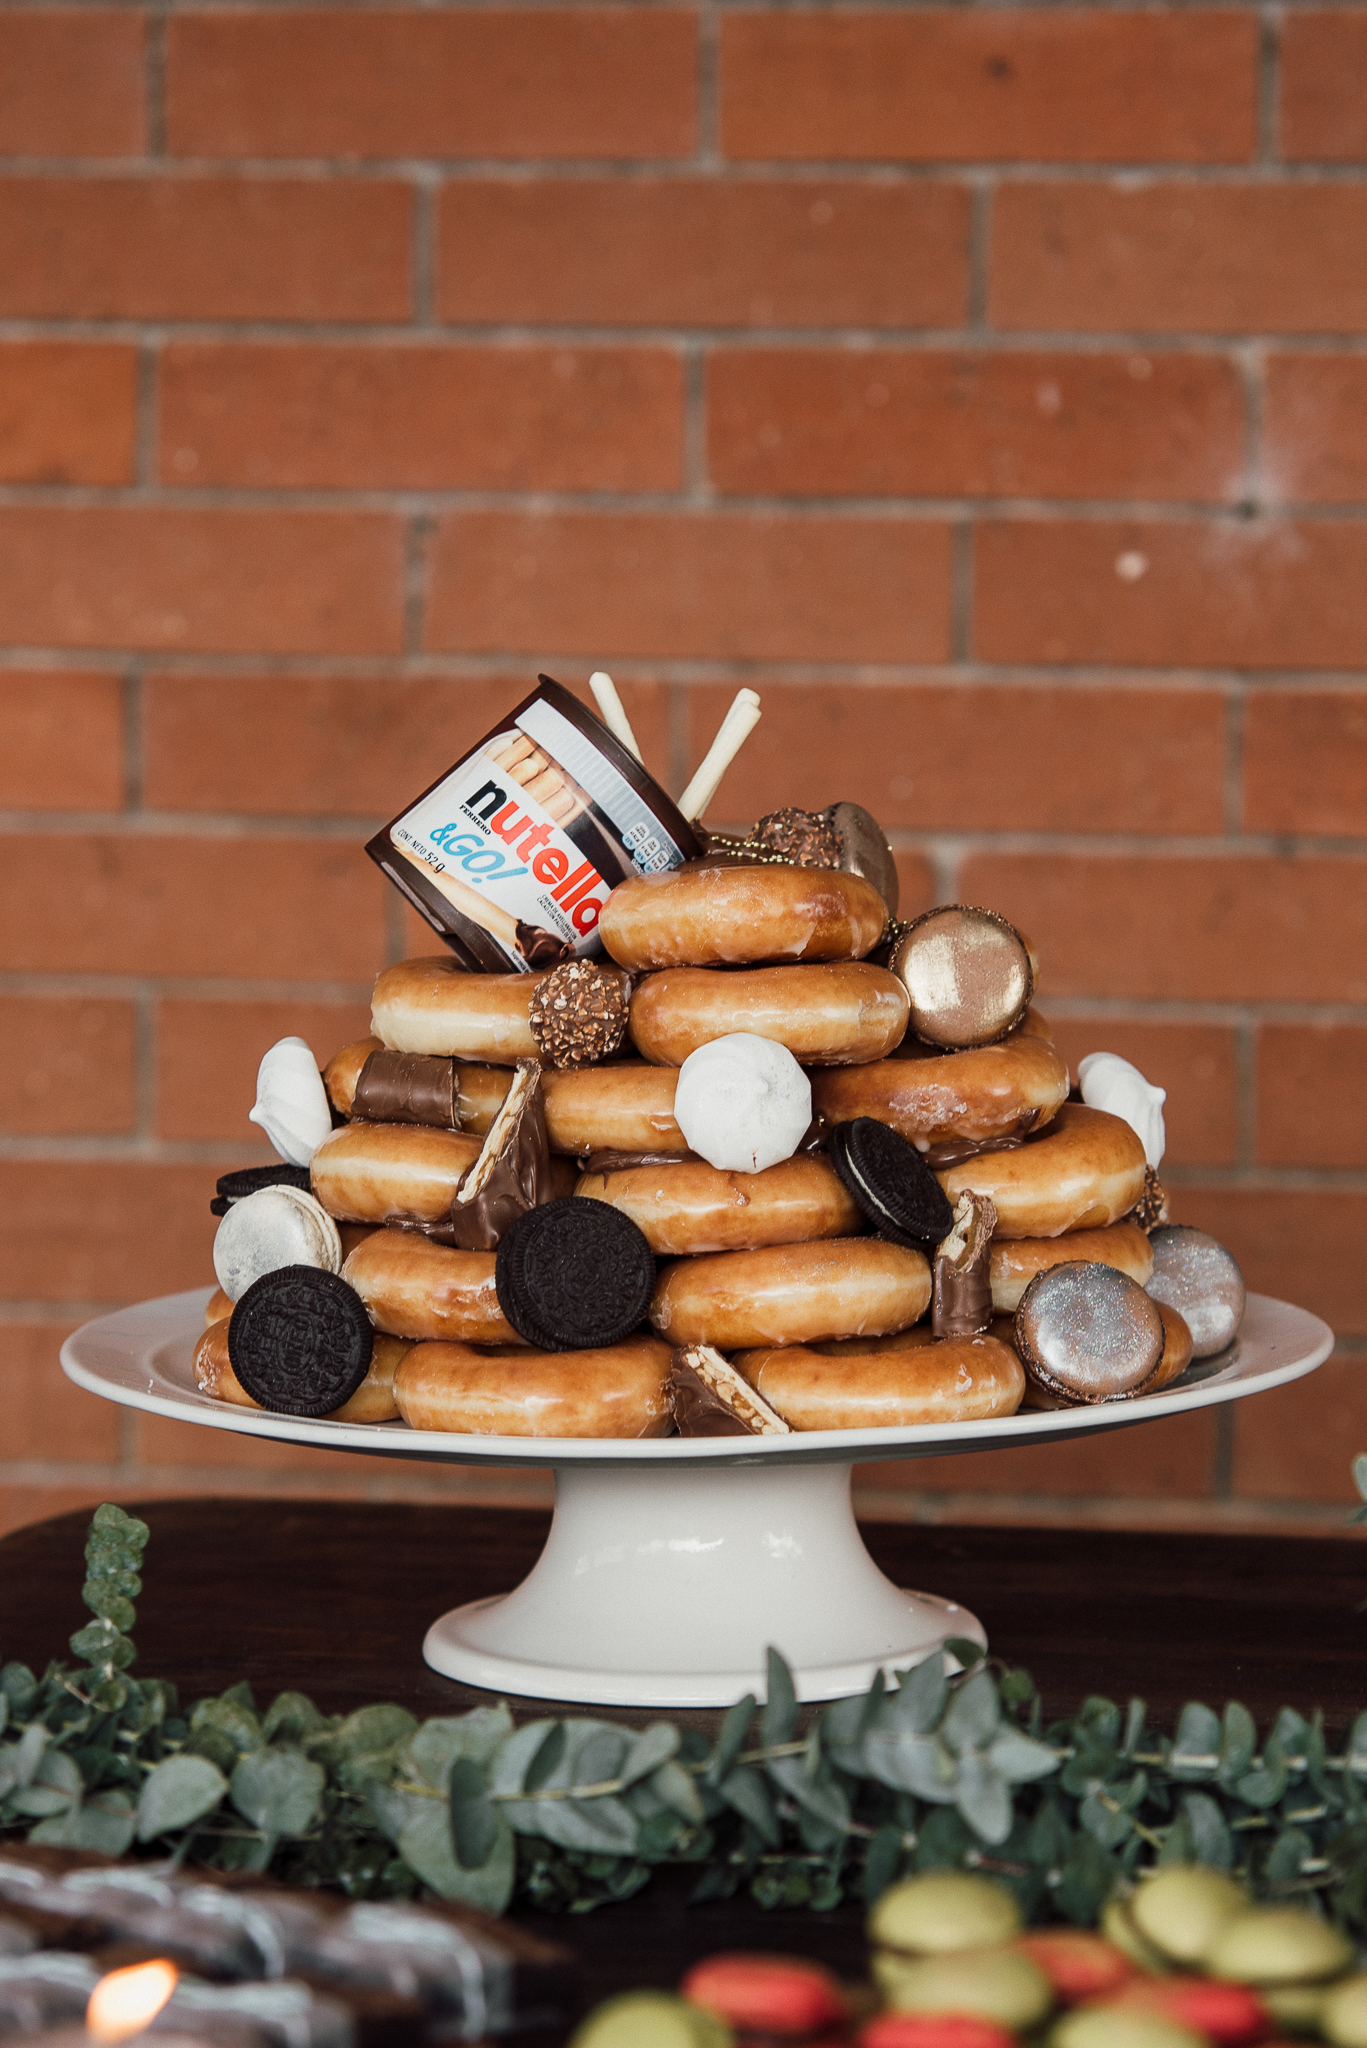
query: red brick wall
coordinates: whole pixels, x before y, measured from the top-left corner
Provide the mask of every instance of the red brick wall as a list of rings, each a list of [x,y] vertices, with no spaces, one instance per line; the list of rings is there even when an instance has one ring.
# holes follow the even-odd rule
[[[370,975],[416,932],[359,852],[363,837],[544,667],[579,685],[600,661],[617,675],[651,759],[679,788],[739,681],[763,690],[765,722],[724,787],[715,822],[743,823],[778,803],[862,799],[894,832],[912,906],[954,896],[1000,905],[1038,940],[1045,1002],[1071,1057],[1109,1045],[1167,1085],[1176,1212],[1226,1237],[1255,1286],[1304,1300],[1344,1332],[1339,1359],[1302,1389],[1081,1446],[873,1471],[869,1500],[889,1512],[1341,1526],[1352,1450],[1367,1447],[1367,918],[1363,800],[1367,779],[1367,14],[1349,7],[630,6],[208,9],[171,5],[0,12],[0,1072],[0,1375],[5,1515],[13,1522],[84,1499],[190,1488],[470,1491],[476,1481],[277,1450],[119,1413],[65,1387],[52,1362],[59,1334],[102,1306],[207,1278],[213,1174],[260,1154],[244,1116],[263,1045],[297,1029],[324,1055],[361,1027]]]

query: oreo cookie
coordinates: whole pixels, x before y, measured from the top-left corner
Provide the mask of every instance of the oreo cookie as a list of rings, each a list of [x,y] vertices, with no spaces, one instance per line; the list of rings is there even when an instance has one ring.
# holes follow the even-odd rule
[[[830,1134],[827,1156],[851,1195],[880,1235],[895,1243],[916,1248],[942,1242],[953,1225],[953,1209],[932,1171],[915,1147],[889,1126],[873,1118],[863,1117],[837,1125]]]
[[[628,1216],[607,1204],[570,1196],[527,1210],[506,1233],[498,1246],[495,1279],[499,1304],[508,1321],[527,1342],[547,1352],[597,1348],[623,1341],[641,1323],[647,1312],[656,1277],[655,1260],[643,1232]]]
[[[225,1216],[233,1203],[267,1187],[281,1185],[293,1187],[305,1193],[311,1192],[311,1183],[308,1169],[281,1162],[277,1164],[236,1170],[220,1177],[216,1185],[216,1197],[210,1201],[210,1213],[217,1217]]]
[[[343,1405],[364,1381],[372,1358],[374,1333],[361,1297],[339,1277],[315,1267],[298,1265],[279,1268],[252,1282],[235,1306],[229,1323],[228,1348],[231,1365],[245,1391],[264,1409],[305,1418],[325,1417]]]

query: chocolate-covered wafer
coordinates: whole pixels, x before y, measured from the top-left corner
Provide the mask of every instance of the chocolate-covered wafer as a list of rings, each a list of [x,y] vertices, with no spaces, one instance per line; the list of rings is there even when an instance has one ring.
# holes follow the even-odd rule
[[[711,1346],[699,1345],[677,1349],[672,1362],[668,1390],[676,1426],[680,1437],[704,1437],[789,1434],[792,1429],[721,1353]]]
[[[263,1408],[306,1418],[323,1418],[344,1404],[364,1381],[371,1361],[374,1340],[372,1327],[360,1295],[338,1276],[309,1266],[290,1266],[257,1279],[236,1304],[229,1326],[228,1345],[231,1365],[243,1389]]]
[[[643,1232],[624,1212],[603,1203],[568,1197],[527,1211],[504,1236],[497,1253],[495,1278],[498,1301],[506,1318],[527,1342],[545,1351],[604,1348],[624,1340],[645,1318],[655,1281],[655,1261]]]
[[[1073,1260],[1038,1272],[1021,1298],[1015,1317],[1015,1344],[1030,1381],[1074,1406],[1128,1398],[1143,1391],[1162,1365],[1166,1338],[1163,1320],[1156,1303],[1129,1277],[1109,1266]]]
[[[459,1078],[456,1060],[447,1057],[382,1050],[370,1053],[358,1076],[351,1106],[351,1117],[359,1120],[432,1126],[451,1129],[460,1128]]]
[[[1243,1273],[1231,1254],[1213,1237],[1189,1226],[1165,1225],[1149,1232],[1155,1267],[1147,1289],[1154,1300],[1178,1311],[1190,1328],[1194,1356],[1199,1359],[1215,1355],[1232,1343],[1240,1328],[1247,1300]]]
[[[827,1156],[854,1199],[879,1234],[894,1242],[919,1248],[942,1240],[952,1228],[954,1217],[950,1202],[915,1147],[897,1132],[874,1118],[862,1117],[837,1125],[829,1134]]]
[[[1016,929],[996,913],[975,907],[952,905],[939,907],[914,920],[891,945],[887,965],[906,987],[910,1003],[909,1033],[918,1040],[946,1049],[966,1049],[990,1044],[1009,1034],[1022,1020],[1034,989],[1028,948]]]
[[[989,1197],[965,1190],[955,1205],[952,1230],[938,1247],[932,1265],[932,1327],[935,1338],[953,1339],[968,1338],[987,1330],[992,1318],[990,1263],[991,1243],[997,1220],[995,1206]]]
[[[534,1061],[518,1061],[510,1087],[485,1138],[479,1157],[462,1177],[452,1202],[449,1240],[458,1250],[496,1251],[504,1235],[524,1213],[552,1199],[552,1171],[542,1098],[540,1069]]]

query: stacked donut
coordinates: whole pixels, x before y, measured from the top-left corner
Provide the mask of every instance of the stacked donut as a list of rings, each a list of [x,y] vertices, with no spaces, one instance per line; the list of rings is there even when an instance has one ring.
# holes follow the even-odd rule
[[[287,1406],[249,1372],[246,1304],[279,1266],[278,1230],[315,1231],[321,1250],[290,1253],[361,1304],[374,1341],[334,1406],[301,1410],[469,1433],[598,1437],[861,1428],[1000,1417],[1021,1405],[1111,1398],[1168,1383],[1192,1356],[1186,1325],[1150,1300],[1155,1183],[1135,1120],[1069,1097],[1069,1072],[1032,1000],[1038,968],[1028,942],[994,914],[950,906],[902,927],[865,874],[741,850],[619,885],[598,927],[609,960],[509,976],[468,972],[448,957],[408,960],[378,976],[370,1035],[318,1069],[296,1040],[267,1055],[254,1114],[297,1166],[294,1185],[227,1189],[216,1262],[221,1284],[195,1364],[200,1387],[224,1400]],[[1087,1301],[1110,1286],[1142,1329],[1123,1328],[1143,1371],[1076,1373],[1048,1347],[1067,1318],[1039,1284],[1057,1271],[1082,1271]],[[978,1312],[962,1315],[967,1267]]]

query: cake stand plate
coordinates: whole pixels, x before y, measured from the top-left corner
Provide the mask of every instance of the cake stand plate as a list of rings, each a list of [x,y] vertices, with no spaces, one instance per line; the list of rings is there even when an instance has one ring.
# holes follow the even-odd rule
[[[942,1597],[896,1589],[872,1563],[854,1522],[850,1484],[853,1463],[943,1455],[1080,1437],[1221,1403],[1288,1383],[1319,1366],[1332,1350],[1333,1334],[1321,1320],[1288,1304],[1252,1294],[1239,1340],[1216,1358],[1198,1362],[1171,1388],[1139,1400],[987,1421],[754,1438],[620,1440],[482,1437],[289,1417],[228,1406],[199,1394],[190,1371],[208,1289],[141,1303],[89,1323],[67,1340],[60,1355],[68,1377],[87,1390],[132,1408],[242,1435],[369,1454],[492,1466],[537,1465],[556,1469],[556,1508],[545,1550],[529,1575],[513,1592],[446,1612],[428,1631],[423,1652],[434,1669],[468,1684],[529,1697],[643,1707],[725,1706],[747,1690],[763,1692],[766,1648],[778,1648],[792,1667],[800,1699],[827,1699],[866,1689],[877,1670],[905,1669],[955,1637],[987,1641],[975,1617]],[[434,1606],[439,1598],[440,1560],[433,1560]]]

